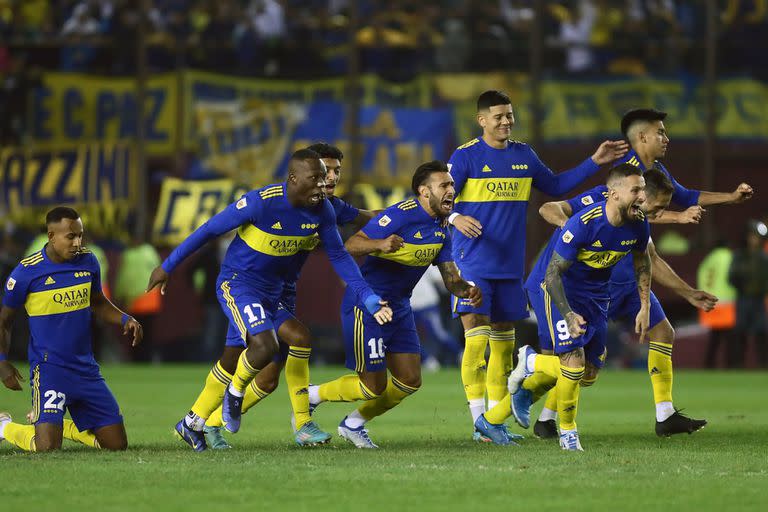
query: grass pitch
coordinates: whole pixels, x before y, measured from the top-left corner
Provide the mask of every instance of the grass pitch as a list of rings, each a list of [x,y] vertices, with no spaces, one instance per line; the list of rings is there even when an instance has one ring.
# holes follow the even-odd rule
[[[207,510],[353,510],[357,511],[506,510],[700,510],[766,510],[768,478],[768,373],[676,372],[675,401],[694,416],[707,418],[709,426],[699,433],[659,440],[653,433],[654,420],[650,384],[644,372],[604,372],[595,387],[582,391],[578,422],[585,453],[563,453],[555,442],[527,438],[518,448],[474,444],[458,371],[450,370],[425,375],[423,388],[399,407],[369,424],[372,439],[382,447],[376,451],[358,450],[335,435],[332,444],[312,449],[294,446],[289,424],[290,406],[283,386],[246,415],[240,433],[229,437],[234,450],[197,454],[171,435],[173,426],[187,410],[201,388],[208,366],[105,366],[102,371],[120,403],[128,429],[130,448],[126,453],[97,452],[65,441],[65,451],[52,454],[29,454],[13,450],[6,442],[0,443],[0,502],[3,510]],[[314,415],[321,427],[335,434],[336,425],[354,404],[323,404]],[[29,406],[28,387],[23,394],[0,390],[0,408],[22,419]],[[314,383],[339,376],[341,368],[316,368],[311,375]]]

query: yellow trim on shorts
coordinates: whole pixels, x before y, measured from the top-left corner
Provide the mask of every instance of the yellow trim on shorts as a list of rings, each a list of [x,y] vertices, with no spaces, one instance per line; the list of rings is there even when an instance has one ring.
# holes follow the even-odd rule
[[[354,334],[353,339],[354,343],[355,363],[355,371],[362,372],[365,370],[365,355],[364,332],[363,314],[359,308],[354,307],[353,311],[355,316],[354,325]]]
[[[246,340],[247,331],[243,320],[232,296],[230,292],[230,288],[229,281],[223,281],[220,287],[222,291],[228,307],[232,313],[236,324],[241,334],[242,340]]]

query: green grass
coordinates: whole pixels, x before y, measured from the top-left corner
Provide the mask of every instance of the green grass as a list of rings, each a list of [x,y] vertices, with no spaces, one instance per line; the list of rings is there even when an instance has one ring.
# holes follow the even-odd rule
[[[585,453],[563,453],[555,443],[526,438],[521,447],[502,447],[474,444],[470,439],[470,423],[457,370],[425,375],[422,389],[394,410],[370,423],[371,436],[382,448],[377,451],[359,451],[336,436],[330,445],[312,449],[294,447],[288,421],[290,410],[284,387],[246,415],[241,433],[230,437],[235,450],[196,454],[171,435],[173,425],[185,413],[199,391],[208,368],[200,366],[149,367],[107,366],[102,370],[123,409],[131,447],[124,453],[97,452],[66,442],[64,452],[34,455],[12,450],[6,442],[0,444],[0,502],[2,509],[81,510],[219,510],[234,505],[236,510],[393,510],[531,510],[539,506],[554,510],[766,510],[764,489],[768,482],[768,373],[677,372],[676,401],[695,416],[708,418],[710,425],[700,433],[659,440],[653,433],[653,409],[648,379],[644,372],[604,372],[596,386],[583,392],[578,421]],[[13,393],[1,390],[0,407],[22,419],[29,406],[29,392]],[[320,425],[331,432],[352,404],[326,404],[315,413]],[[313,369],[315,383],[339,375],[339,368]]]

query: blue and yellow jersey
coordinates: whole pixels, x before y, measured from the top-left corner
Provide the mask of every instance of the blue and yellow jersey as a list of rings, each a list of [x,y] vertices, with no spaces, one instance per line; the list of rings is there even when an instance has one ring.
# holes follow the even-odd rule
[[[61,366],[85,373],[99,372],[92,350],[91,327],[91,298],[94,290],[101,290],[100,267],[94,255],[88,252],[79,255],[70,261],[61,263],[51,261],[43,248],[22,260],[7,279],[2,304],[12,308],[24,308],[29,317],[30,339],[28,358],[32,365],[44,362]]]
[[[617,227],[610,224],[605,213],[606,202],[600,202],[572,216],[562,229],[554,245],[554,249],[562,258],[574,262],[563,275],[564,288],[571,294],[606,300],[609,296],[609,284],[613,268],[633,250],[642,251],[646,249],[650,233],[650,229],[647,219],[629,222]]]
[[[296,208],[288,202],[285,183],[268,186],[251,191],[210,219],[193,233],[169,255],[162,265],[169,274],[181,261],[208,241],[233,229],[237,229],[237,234],[229,246],[221,266],[219,280],[235,278],[244,281],[259,290],[265,298],[276,302],[283,290],[285,281],[295,281],[308,252],[312,250],[322,241],[330,261],[339,275],[362,301],[373,293],[362,277],[356,264],[345,250],[336,226],[337,218],[329,200],[324,200],[315,208]]]
[[[587,159],[574,169],[556,174],[543,164],[534,151],[525,143],[511,141],[506,149],[496,149],[489,146],[479,137],[461,146],[451,156],[448,165],[455,182],[456,195],[454,212],[475,217],[483,226],[482,235],[476,239],[467,238],[457,230],[453,230],[453,247],[454,259],[461,269],[479,277],[494,279],[522,278],[524,270],[527,208],[532,188],[536,188],[549,195],[558,196],[570,191],[600,169],[591,159]]]
[[[675,180],[663,164],[658,160],[654,162],[653,166],[663,172],[672,182],[674,189],[671,202],[682,208],[686,208],[698,204],[700,191],[688,189]],[[614,164],[628,163],[640,168],[644,172],[647,170],[634,149],[632,149],[621,159]]]
[[[416,199],[408,199],[389,207],[370,221],[362,230],[370,239],[383,239],[395,234],[404,239],[404,246],[396,252],[387,254],[379,252],[374,252],[367,256],[362,266],[362,274],[377,294],[394,306],[407,306],[414,287],[430,265],[453,261],[450,236],[446,228],[442,227],[440,219],[431,217],[422,207]]]

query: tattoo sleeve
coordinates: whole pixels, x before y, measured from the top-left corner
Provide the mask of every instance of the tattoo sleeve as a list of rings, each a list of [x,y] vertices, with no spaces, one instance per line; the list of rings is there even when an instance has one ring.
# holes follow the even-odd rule
[[[449,292],[459,297],[465,296],[471,285],[460,276],[458,269],[454,262],[450,261],[451,262],[444,262],[437,265],[442,277],[444,283]]]
[[[633,261],[635,273],[638,285],[638,290],[642,306],[645,307],[649,306],[650,302],[651,270],[651,263],[650,256],[647,250],[643,251],[644,252],[633,251]]]
[[[556,252],[554,252],[547,267],[545,277],[545,283],[549,294],[552,298],[561,315],[564,317],[572,310],[567,300],[562,280],[562,275],[573,263],[563,258]]]

